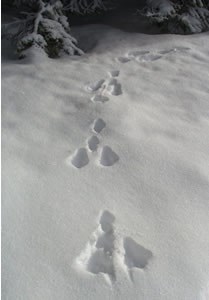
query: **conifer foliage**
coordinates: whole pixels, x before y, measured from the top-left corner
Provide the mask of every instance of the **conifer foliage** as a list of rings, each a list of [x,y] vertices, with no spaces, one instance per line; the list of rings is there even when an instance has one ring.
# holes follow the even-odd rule
[[[27,52],[32,48],[38,48],[44,51],[50,58],[58,57],[64,53],[70,55],[83,54],[83,52],[77,45],[76,39],[71,35],[69,22],[64,13],[67,11],[73,12],[79,14],[91,13],[98,10],[105,10],[104,0],[13,0],[9,0],[10,5],[16,6],[19,12],[23,12],[23,16],[12,23],[17,27],[15,31],[6,30],[12,26],[4,26],[3,31],[3,36],[11,39],[15,42],[16,48],[20,58],[27,56]]]
[[[68,18],[64,15],[66,11],[70,17],[70,13],[75,13],[79,15],[91,13],[101,10],[105,10],[112,9],[117,1],[115,0],[2,0],[12,6],[17,8],[19,16],[14,23],[16,28],[16,31],[7,30],[7,26],[2,28],[3,35],[11,38],[15,42],[16,48],[20,58],[25,57],[30,50],[36,48],[40,49],[50,57],[52,58],[61,56],[62,54],[75,55],[80,55],[84,53],[79,47],[76,40],[71,34]],[[147,4],[145,14],[149,20],[158,24],[168,32],[185,34],[202,32],[209,29],[209,0],[146,0]],[[128,6],[130,0],[126,0]],[[119,7],[119,0],[116,6]],[[136,4],[141,2],[138,0]]]
[[[169,31],[173,33],[189,34],[190,33],[198,33],[209,29],[209,0],[163,0],[147,0],[148,9],[146,11],[146,16],[153,22],[157,23],[164,28]]]
[[[23,26],[20,26],[20,29],[16,35],[17,44],[17,51],[22,58],[27,54],[27,50],[33,47],[39,48],[45,51],[49,57],[57,57],[64,53],[71,55],[78,54],[80,55],[84,52],[78,48],[76,39],[70,34],[70,27],[67,18],[63,13],[63,4],[59,1],[53,1],[49,2],[44,0],[34,0],[28,1],[24,3],[19,0],[16,4],[18,5],[25,4],[29,8],[29,12],[24,15],[26,15]]]

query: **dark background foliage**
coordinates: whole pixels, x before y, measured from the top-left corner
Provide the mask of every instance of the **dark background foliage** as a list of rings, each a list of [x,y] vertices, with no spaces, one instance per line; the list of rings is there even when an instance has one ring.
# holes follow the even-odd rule
[[[2,0],[2,13],[14,17],[20,22],[19,28],[15,34],[11,34],[8,30],[9,26],[5,26],[6,32],[3,26],[3,37],[10,37],[15,41],[18,52],[22,54],[26,50],[32,46],[40,47],[51,57],[59,56],[62,51],[68,54],[81,54],[75,39],[71,35],[69,26],[101,23],[115,27],[123,30],[147,33],[176,33],[184,34],[197,33],[208,30],[209,26],[209,0],[189,0],[185,1],[181,0],[106,0],[18,0]],[[38,19],[38,25],[37,30],[33,31]],[[45,7],[45,13],[41,10]],[[17,20],[15,26],[19,24]],[[78,2],[82,4],[77,6]],[[53,54],[50,52],[53,48]],[[62,8],[59,7],[61,3]],[[156,24],[158,28],[156,31]]]

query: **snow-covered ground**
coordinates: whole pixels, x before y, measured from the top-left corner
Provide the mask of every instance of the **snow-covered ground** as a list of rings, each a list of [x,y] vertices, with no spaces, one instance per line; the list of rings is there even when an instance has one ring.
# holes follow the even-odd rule
[[[10,300],[16,299],[33,300],[105,299],[130,300],[205,300],[209,299],[209,106],[209,33],[190,36],[164,35],[148,35],[124,32],[107,26],[90,25],[74,30],[89,52],[81,57],[68,57],[53,60],[37,56],[33,63],[11,59],[8,50],[2,61],[3,153],[3,200],[2,204],[3,214],[3,298]]]

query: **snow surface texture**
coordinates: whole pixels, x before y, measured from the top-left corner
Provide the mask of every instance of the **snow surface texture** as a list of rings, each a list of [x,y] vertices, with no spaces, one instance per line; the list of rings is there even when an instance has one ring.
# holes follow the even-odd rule
[[[2,77],[3,174],[2,265],[3,299],[43,300],[71,299],[170,300],[208,300],[209,282],[209,216],[208,201],[209,195],[208,144],[209,138],[208,99],[209,42],[207,33],[191,36],[129,34],[104,26],[92,25],[73,30],[76,37],[79,31],[83,38],[96,41],[94,51],[81,57],[74,57],[51,60],[38,55],[33,64],[8,59],[10,50],[7,51],[7,59],[2,62]],[[121,95],[114,96],[108,86],[121,84]],[[105,81],[94,91],[83,88],[102,79]],[[110,101],[91,101],[94,95],[106,96]],[[114,69],[119,71],[118,76],[109,75]],[[118,57],[128,58],[126,63],[118,61]],[[153,56],[161,56],[156,61]],[[99,220],[95,220],[100,211]]]

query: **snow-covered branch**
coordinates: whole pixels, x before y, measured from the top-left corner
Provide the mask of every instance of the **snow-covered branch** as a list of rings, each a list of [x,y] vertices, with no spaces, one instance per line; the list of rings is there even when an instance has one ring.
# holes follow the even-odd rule
[[[207,30],[209,29],[209,0],[181,0],[177,1],[167,0],[147,0],[147,9],[145,14],[151,21],[160,24],[164,28],[169,31],[173,33],[185,33],[183,34],[192,33],[196,33]]]
[[[21,58],[25,56],[27,51],[32,47],[40,48],[46,52],[49,57],[54,57],[59,56],[64,53],[71,55],[77,54],[81,55],[84,52],[78,48],[76,39],[70,34],[70,28],[66,15],[65,17],[62,10],[63,8],[61,1],[55,0],[56,1],[32,0],[27,2],[36,5],[35,12],[24,12],[25,18],[22,20],[18,20],[16,21],[19,26],[14,35],[13,38],[16,42],[17,47],[17,51]],[[24,0],[19,0],[15,3],[20,6],[20,2],[25,4]]]
[[[96,11],[97,9],[101,9],[105,10],[104,0],[72,0],[70,1],[63,1],[67,3],[66,4],[64,7],[65,9],[70,11],[73,12],[81,14],[90,13]]]

